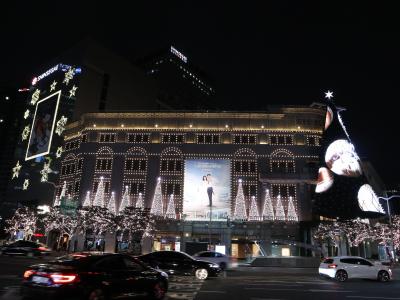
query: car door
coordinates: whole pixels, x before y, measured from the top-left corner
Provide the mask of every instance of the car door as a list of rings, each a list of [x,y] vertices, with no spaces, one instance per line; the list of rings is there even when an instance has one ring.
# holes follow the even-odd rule
[[[126,255],[122,258],[127,269],[127,275],[126,282],[128,290],[128,293],[133,293],[137,292],[146,291],[151,284],[151,283],[155,281],[155,277],[153,272],[146,272],[146,268],[138,262],[138,261],[131,257]]]
[[[362,278],[376,279],[377,277],[377,271],[374,265],[368,261],[364,259],[358,259],[359,268],[361,275],[362,273]]]
[[[348,277],[351,278],[359,278],[360,276],[359,270],[357,262],[358,261],[354,258],[342,258],[344,259],[340,259],[340,261],[342,264],[341,268],[345,269],[348,274]]]
[[[8,245],[5,251],[5,253],[10,254],[24,254],[23,250],[22,249],[23,245],[23,241],[17,241],[13,243],[9,245]]]

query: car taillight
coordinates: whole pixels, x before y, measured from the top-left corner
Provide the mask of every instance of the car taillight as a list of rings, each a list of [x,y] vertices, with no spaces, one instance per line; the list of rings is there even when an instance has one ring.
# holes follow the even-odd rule
[[[53,281],[54,283],[59,284],[65,284],[74,282],[78,280],[78,275],[76,274],[67,274],[69,275],[63,274],[51,274],[50,277]]]
[[[31,275],[35,274],[35,271],[33,270],[28,270],[26,271],[25,271],[23,275],[24,279],[28,279]]]
[[[338,266],[335,264],[330,264],[329,263],[328,268],[335,268]]]
[[[47,248],[45,247],[40,247],[38,248],[37,249],[37,250],[42,251],[47,251]]]

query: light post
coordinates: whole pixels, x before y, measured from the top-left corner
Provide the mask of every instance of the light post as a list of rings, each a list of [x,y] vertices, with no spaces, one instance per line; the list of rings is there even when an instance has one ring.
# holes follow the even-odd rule
[[[390,200],[394,198],[400,198],[400,195],[393,195],[389,197],[378,197],[378,199],[382,199],[386,201],[387,206],[387,210],[389,219],[390,232],[392,245],[392,249],[393,253],[392,253],[394,261],[395,261],[396,258],[395,249],[393,235],[392,222],[390,208],[389,204],[389,200]]]

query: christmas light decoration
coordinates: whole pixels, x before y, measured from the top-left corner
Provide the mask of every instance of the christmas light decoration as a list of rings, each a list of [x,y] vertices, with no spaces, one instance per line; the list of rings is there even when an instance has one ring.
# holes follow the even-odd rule
[[[298,216],[295,209],[293,201],[293,196],[292,198],[290,195],[288,204],[287,219],[289,221],[298,221]]]
[[[62,205],[61,204],[61,202],[65,197],[67,188],[66,185],[66,181],[64,181],[61,192],[59,197],[56,196],[55,203],[54,201],[53,207],[58,206]]]
[[[69,98],[72,98],[70,97],[75,96],[76,91],[78,88],[78,86],[77,88],[74,84],[71,90],[69,90]]]
[[[142,193],[139,193],[136,203],[136,208],[140,208],[143,209],[144,207],[144,201]]]
[[[62,154],[63,150],[62,146],[61,146],[57,148],[56,154],[56,158],[60,158]]]
[[[57,84],[58,83],[54,80],[52,84],[50,86],[50,91],[51,93],[54,89],[55,90]]]
[[[262,214],[262,220],[273,221],[275,218],[273,206],[272,201],[269,190],[267,189],[266,191],[263,209]]]
[[[47,164],[45,161],[43,169],[40,171],[41,177],[41,182],[47,182],[48,180],[48,174],[52,172],[51,168],[50,170],[50,165],[51,161],[50,160]]]
[[[108,203],[107,208],[109,211],[110,212],[115,215],[117,214],[116,208],[115,197],[115,193],[113,192],[112,191],[111,196]]]
[[[251,197],[251,202],[250,207],[248,219],[250,221],[259,221],[260,219],[258,208],[255,195]]]
[[[84,201],[82,205],[82,207],[90,207],[91,205],[90,192],[88,191],[87,190],[86,195]]]
[[[30,132],[30,126],[28,125],[27,127],[26,125],[23,131],[21,137],[22,135],[22,141],[26,140],[27,139],[28,139]]]
[[[104,207],[105,206],[104,181],[103,183],[104,177],[100,177],[100,180],[98,184],[94,199],[93,203],[93,207],[94,206]]]
[[[328,90],[329,91],[325,92],[325,99],[326,97],[329,101],[332,97],[333,99],[333,92],[332,92]]]
[[[19,163],[19,162],[18,160],[16,165],[12,170],[12,179],[20,177],[19,176],[19,174],[22,167]]]
[[[23,185],[22,189],[25,190],[27,190],[29,186],[29,179],[25,179]]]
[[[157,184],[156,186],[154,195],[151,208],[151,213],[156,216],[163,216],[163,203],[161,185],[161,180],[160,176],[157,180]]]
[[[118,210],[121,213],[125,208],[129,206],[130,202],[129,191],[129,187],[127,186],[125,186],[125,189],[122,198],[121,203]]]
[[[176,213],[174,200],[174,196],[172,193],[169,198],[169,200],[165,217],[171,219],[176,219]]]
[[[243,190],[242,181],[240,178],[238,181],[238,188],[237,195],[235,201],[235,205],[233,217],[233,220],[239,220],[243,221],[247,219],[246,209],[245,202],[244,194]]]
[[[65,77],[63,81],[63,84],[64,82],[67,86],[69,83],[69,81],[73,79],[75,71],[75,68],[70,67],[66,73],[65,71]]]
[[[31,100],[30,104],[32,105],[35,105],[38,100],[39,100],[40,94],[40,90],[38,89],[36,89],[34,93],[33,92]]]
[[[56,129],[55,131],[60,137],[62,133],[65,129],[65,126],[67,122],[68,119],[66,117],[62,116],[61,117],[57,122],[56,125]]]
[[[24,119],[26,119],[30,116],[30,112],[29,109],[27,109],[24,114]]]
[[[285,221],[286,218],[280,195],[278,195],[276,199],[276,204],[275,219],[281,221]]]

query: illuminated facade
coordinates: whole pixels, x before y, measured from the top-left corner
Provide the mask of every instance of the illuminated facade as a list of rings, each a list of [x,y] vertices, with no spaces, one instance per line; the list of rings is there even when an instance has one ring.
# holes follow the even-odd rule
[[[304,106],[284,106],[265,112],[144,112],[120,113],[90,113],[82,115],[80,120],[67,125],[58,181],[57,195],[61,194],[62,186],[66,182],[67,191],[81,206],[88,194],[95,195],[101,179],[105,195],[108,200],[113,192],[118,207],[122,200],[124,192],[128,189],[130,205],[141,203],[146,207],[154,209],[161,215],[153,245],[154,249],[180,249],[190,253],[202,249],[210,242],[215,245],[225,246],[226,252],[237,257],[256,254],[260,251],[279,255],[290,250],[291,255],[305,255],[304,251],[290,244],[308,242],[306,224],[313,219],[311,200],[312,192],[315,187],[319,148],[325,114],[325,110]],[[236,202],[243,207],[241,220],[234,218]],[[154,201],[161,202],[155,206]]]

